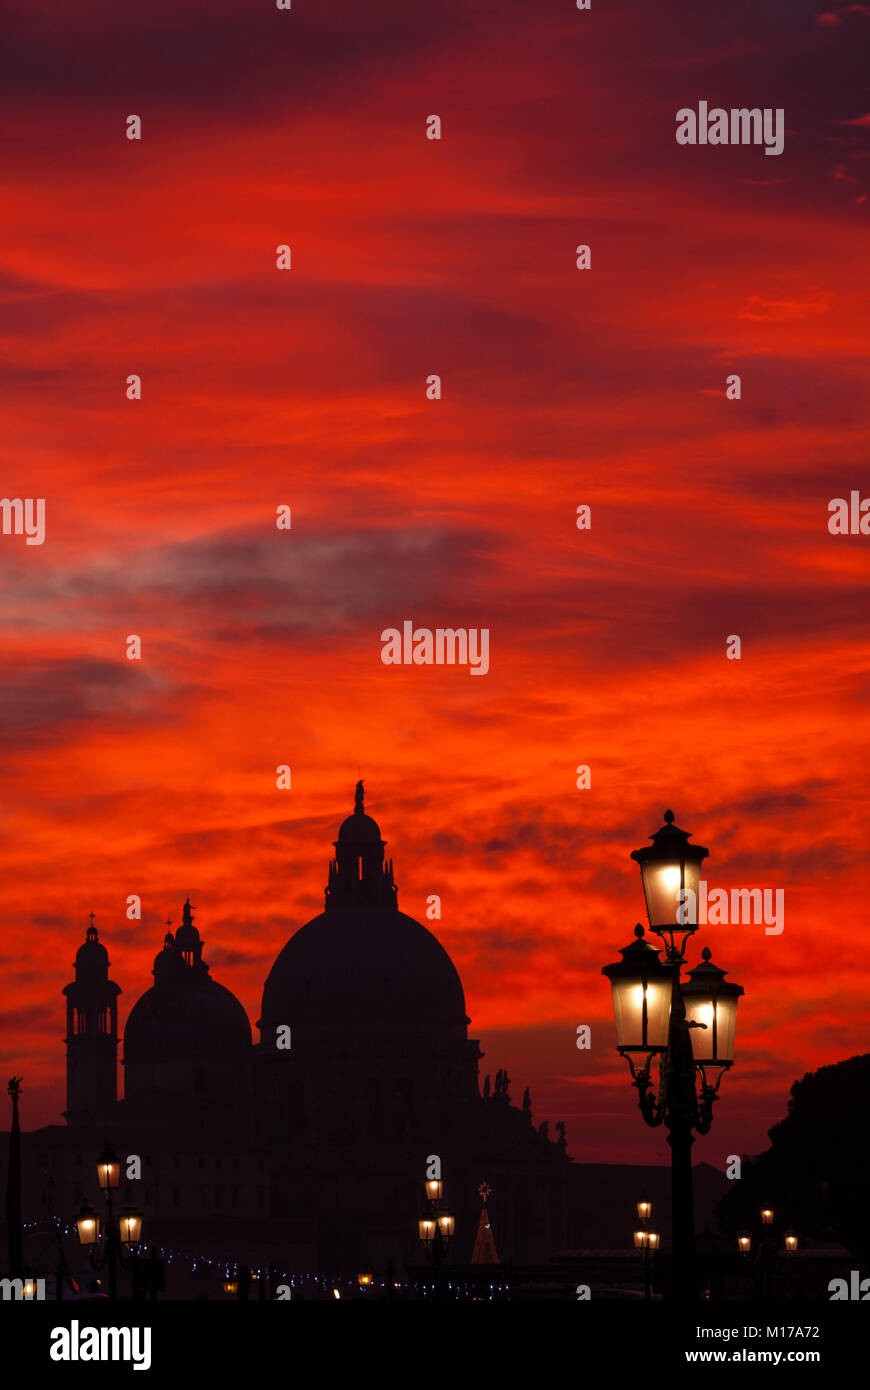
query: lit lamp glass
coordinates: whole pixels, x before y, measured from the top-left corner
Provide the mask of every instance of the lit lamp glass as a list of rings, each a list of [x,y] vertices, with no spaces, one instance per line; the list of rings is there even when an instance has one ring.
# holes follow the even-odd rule
[[[418,1223],[419,1237],[425,1244],[435,1239],[434,1238],[436,1228],[435,1219],[429,1216],[425,1216],[420,1218]]]
[[[774,1218],[774,1213],[772,1209],[766,1208],[762,1208],[760,1212],[760,1219],[763,1225],[772,1225]]]
[[[725,980],[726,973],[711,963],[709,948],[703,948],[702,963],[689,972],[689,978],[682,986],[687,1022],[701,1025],[691,1029],[692,1048],[694,1060],[699,1065],[729,1067],[733,1061],[738,999],[744,992],[743,987]]]
[[[751,1236],[746,1233],[740,1233],[737,1238],[739,1251],[743,1254],[749,1254],[751,1250]]]
[[[443,1192],[443,1183],[441,1179],[426,1179],[425,1184],[426,1196],[429,1201],[441,1201]]]
[[[637,1215],[640,1220],[648,1220],[651,1215],[651,1202],[646,1199],[640,1199],[636,1205]]]
[[[100,1218],[96,1210],[85,1200],[82,1205],[76,1224],[78,1236],[82,1246],[87,1249],[93,1248],[96,1244],[99,1236],[100,1226]]]
[[[455,1219],[453,1215],[448,1213],[444,1213],[437,1216],[437,1221],[442,1237],[448,1238],[454,1236]]]
[[[692,836],[675,825],[673,812],[665,811],[665,825],[651,836],[652,844],[632,852],[631,856],[640,867],[650,927],[655,931],[690,933],[697,930],[697,908],[702,860],[709,855],[706,848],[688,843]]]
[[[120,1177],[120,1162],[108,1142],[107,1142],[97,1164],[99,1184],[102,1190],[107,1191],[118,1188]]]
[[[640,1229],[642,1230],[634,1230],[634,1243],[636,1248],[643,1249],[647,1247],[648,1241],[648,1231]]]
[[[655,1250],[659,1248],[660,1242],[660,1234],[656,1232],[648,1232],[648,1248]]]
[[[34,1299],[37,1292],[37,1280],[32,1276],[26,1275],[23,1280],[23,1295],[25,1299]]]
[[[233,1296],[237,1294],[239,1286],[238,1280],[231,1278],[227,1278],[223,1280],[222,1288],[225,1294]]]
[[[133,1206],[128,1205],[123,1209],[119,1221],[121,1243],[128,1249],[140,1243],[143,1216],[141,1212]]]
[[[367,1288],[372,1285],[373,1276],[370,1270],[367,1268],[357,1276],[358,1283],[361,1289]]]
[[[673,984],[673,968],[661,962],[659,950],[643,940],[643,928],[638,925],[635,929],[636,940],[620,951],[623,961],[602,968],[602,972],[611,982],[618,1050],[623,1053],[664,1051],[667,1047]]]
[[[788,1253],[796,1253],[798,1246],[798,1235],[790,1229],[785,1235],[784,1239],[785,1243],[785,1248]]]

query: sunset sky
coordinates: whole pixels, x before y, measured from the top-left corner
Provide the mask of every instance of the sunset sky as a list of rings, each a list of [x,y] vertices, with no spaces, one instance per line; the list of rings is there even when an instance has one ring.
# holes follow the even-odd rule
[[[359,772],[394,862],[401,910],[425,921],[427,895],[443,898],[436,933],[459,968],[484,1072],[507,1066],[516,1102],[530,1085],[535,1122],[563,1119],[577,1160],[667,1162],[665,1132],[644,1127],[615,1040],[609,987],[601,975],[644,914],[639,875],[628,855],[660,826],[666,806],[709,852],[710,886],[784,888],[785,932],[754,926],[704,927],[695,940],[742,986],[735,1066],[698,1157],[724,1168],[727,1154],[762,1150],[796,1077],[868,1049],[867,876],[870,537],[828,534],[828,500],[870,491],[868,378],[870,159],[870,4],[598,0],[584,13],[569,0],[296,0],[288,13],[263,0],[152,0],[146,5],[8,0],[0,104],[0,493],[46,500],[46,543],[0,533],[0,1077],[23,1076],[22,1125],[58,1123],[64,1103],[63,990],[92,909],[121,990],[121,1021],[145,987],[165,926],[190,895],[213,975],[238,995],[254,1023],[267,970],[286,938],[321,909],[329,855]],[[785,109],[785,150],[677,146],[675,112],[699,103]],[[491,670],[382,665],[380,633],[409,619],[418,627],[488,627]],[[142,895],[142,922],[125,919],[127,895]],[[125,399],[128,374],[142,376],[142,401]],[[728,374],[741,375],[742,400],[725,400]],[[276,270],[277,245],[292,247],[292,271]],[[592,1051],[576,1050],[579,1023],[592,1026]],[[141,636],[142,661],[126,660],[127,635]],[[130,113],[142,117],[142,141],[124,137]],[[579,243],[591,245],[592,270],[575,269]],[[431,373],[443,377],[443,400],[425,398]],[[425,138],[428,115],[442,117],[442,141]],[[591,531],[576,529],[577,505],[592,507]],[[576,790],[577,765],[591,766],[592,789]],[[292,507],[292,531],[275,528],[278,506]],[[742,637],[742,660],[725,659],[729,635]],[[275,787],[280,764],[292,767],[292,790]]]

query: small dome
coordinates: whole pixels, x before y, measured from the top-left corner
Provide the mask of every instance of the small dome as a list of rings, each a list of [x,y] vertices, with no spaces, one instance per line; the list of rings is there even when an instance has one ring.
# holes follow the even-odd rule
[[[249,1019],[242,1005],[230,991],[204,975],[196,980],[191,988],[170,989],[153,986],[135,1004],[128,1018],[124,1033],[124,1065],[162,1061],[177,1062],[246,1059],[251,1045],[251,1031]]]
[[[357,810],[343,821],[339,830],[337,843],[358,842],[375,843],[380,844],[382,840],[380,829],[376,821],[361,810]]]
[[[98,976],[104,979],[107,974],[110,962],[106,948],[99,940],[97,930],[92,924],[87,930],[85,942],[78,948],[74,963],[77,979]]]

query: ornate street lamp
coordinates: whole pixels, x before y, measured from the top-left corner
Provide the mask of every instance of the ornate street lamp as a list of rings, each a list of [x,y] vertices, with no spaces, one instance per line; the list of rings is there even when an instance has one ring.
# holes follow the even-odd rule
[[[717,1091],[723,1073],[733,1065],[734,1042],[738,998],[744,994],[744,987],[724,981],[726,973],[712,963],[710,949],[705,947],[702,953],[702,963],[688,972],[689,980],[682,985],[682,994],[688,1026],[697,1029],[692,1038],[693,1057],[706,1086],[708,1069],[712,1068],[718,1071],[714,1087]]]
[[[117,1298],[117,1267],[127,1268],[131,1263],[134,1252],[141,1239],[142,1213],[132,1205],[125,1205],[116,1223],[112,1206],[112,1192],[118,1187],[120,1179],[120,1163],[107,1141],[97,1164],[98,1182],[105,1195],[107,1207],[107,1219],[101,1235],[101,1219],[97,1211],[85,1200],[76,1221],[78,1238],[94,1269],[108,1267],[109,1285],[109,1299],[113,1301]]]
[[[448,1243],[455,1231],[455,1218],[443,1202],[443,1185],[441,1180],[429,1179],[424,1183],[429,1209],[418,1219],[418,1234],[423,1245],[426,1259],[431,1261],[435,1277],[436,1297],[442,1297],[441,1278],[441,1267],[447,1252]]]
[[[651,1212],[652,1204],[648,1199],[644,1198],[639,1200],[636,1204],[637,1215],[640,1220],[647,1221],[651,1216]]]
[[[751,1254],[752,1244],[752,1237],[745,1231],[738,1234],[737,1238],[738,1246],[740,1253],[747,1256]]]
[[[82,1205],[79,1215],[76,1222],[78,1237],[86,1252],[92,1251],[98,1242],[101,1222],[98,1211],[85,1200]]]
[[[768,1208],[762,1208],[760,1212],[760,1219],[762,1224],[767,1225],[773,1225],[774,1213],[772,1209]]]
[[[670,949],[674,947],[673,935],[676,923],[683,925],[684,941],[697,929],[697,906],[702,859],[708,857],[708,849],[689,843],[691,835],[674,825],[674,813],[668,809],[664,815],[665,825],[651,836],[653,844],[631,852],[631,857],[639,864],[646,901],[649,924],[653,931],[671,934]],[[676,915],[682,907],[681,916]]]
[[[635,929],[636,940],[620,950],[622,961],[603,968],[602,972],[611,982],[617,1037],[617,1048],[629,1061],[633,1076],[637,1075],[633,1059],[640,1061],[646,1053],[645,1067],[647,1074],[653,1054],[667,1050],[674,973],[673,968],[660,961],[661,951],[644,940],[644,929],[639,924]]]
[[[798,1246],[798,1235],[792,1230],[788,1230],[784,1236],[785,1249],[787,1253],[796,1253]]]
[[[108,1193],[118,1187],[120,1179],[120,1163],[110,1145],[107,1140],[107,1142],[97,1164],[99,1186],[104,1192]]]
[[[693,1300],[697,1297],[694,1267],[694,1225],[691,1152],[695,1131],[704,1135],[710,1130],[721,1077],[733,1064],[737,1001],[744,991],[741,986],[724,981],[726,972],[713,965],[707,948],[686,981],[681,978],[686,943],[697,930],[697,909],[702,861],[709,855],[707,849],[690,843],[691,835],[675,825],[673,812],[665,811],[663,827],[651,836],[652,844],[632,852],[631,857],[639,864],[650,929],[663,940],[661,949],[646,943],[642,926],[635,929],[636,941],[621,950],[622,961],[602,968],[612,987],[618,1051],[628,1060],[643,1119],[650,1126],[666,1124],[672,1160],[672,1237],[674,1297]],[[651,1072],[653,1058],[659,1057],[660,1077],[656,1087]],[[715,1084],[708,1079],[711,1071],[716,1073]]]

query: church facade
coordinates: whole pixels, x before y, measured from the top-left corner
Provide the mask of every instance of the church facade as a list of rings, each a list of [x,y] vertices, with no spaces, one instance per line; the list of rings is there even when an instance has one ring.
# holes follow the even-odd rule
[[[75,980],[67,986],[67,1122],[80,1152],[90,1132],[100,1147],[106,1136],[121,1134],[147,1156],[144,1182],[133,1194],[152,1230],[189,1221],[256,1224],[280,1234],[317,1269],[337,1271],[422,1263],[417,1228],[428,1161],[440,1159],[445,1197],[457,1219],[450,1259],[467,1263],[474,1245],[483,1181],[493,1189],[489,1205],[500,1256],[522,1264],[546,1260],[565,1243],[571,1164],[561,1124],[555,1141],[533,1125],[528,1091],[521,1109],[511,1103],[506,1072],[479,1086],[480,1043],[469,1037],[464,989],[452,961],[433,933],[400,910],[392,866],[377,824],[366,812],[359,782],[353,812],[341,823],[329,869],[323,912],[298,930],[280,951],[265,982],[255,1038],[245,1010],[235,996],[212,978],[189,900],[177,932],[167,934],[154,962],[153,983],[132,1006],[123,1036],[124,1098],[118,1096],[117,984],[110,978],[108,954],[92,921],[75,959]]]

